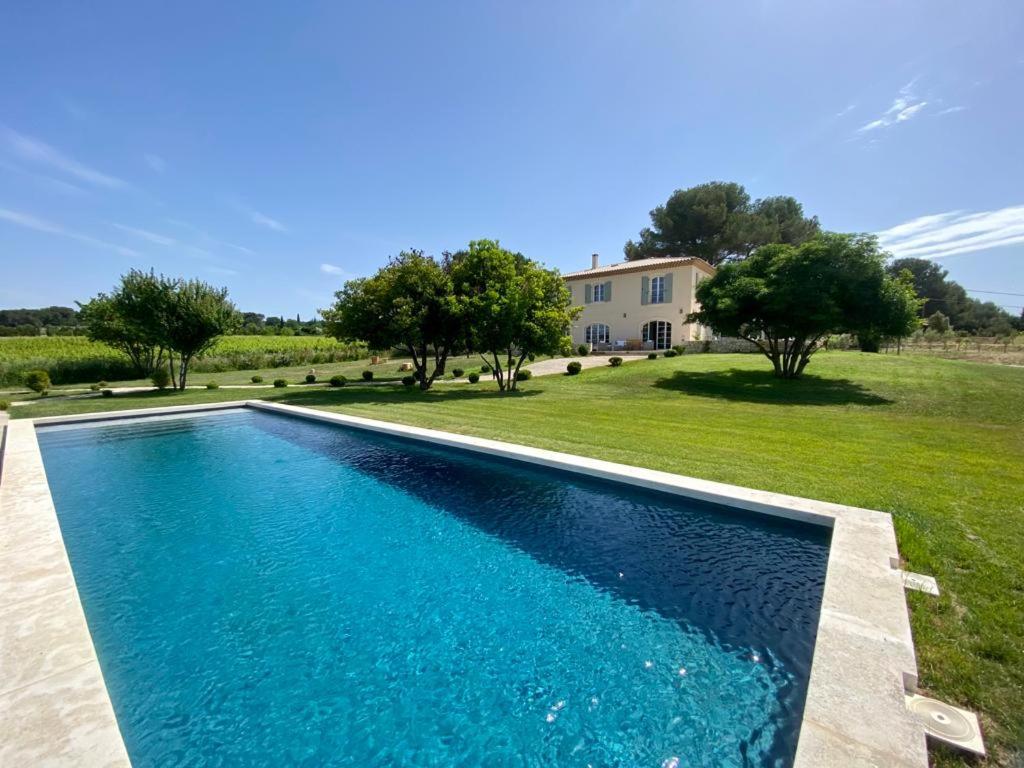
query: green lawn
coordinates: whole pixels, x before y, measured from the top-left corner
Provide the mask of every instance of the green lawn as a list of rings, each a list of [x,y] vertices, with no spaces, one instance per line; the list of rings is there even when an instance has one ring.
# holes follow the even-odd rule
[[[937,577],[942,597],[908,593],[923,688],[937,697],[980,711],[994,764],[1012,765],[1024,736],[1024,369],[928,358],[833,352],[815,356],[804,381],[774,381],[763,358],[746,355],[693,355],[586,371],[578,377],[554,376],[527,381],[518,395],[501,396],[491,383],[445,385],[427,393],[392,387],[301,388],[144,394],[92,400],[42,402],[12,410],[13,417],[259,397],[528,444],[731,483],[892,512],[907,568]],[[955,755],[933,751],[938,765],[960,765]]]

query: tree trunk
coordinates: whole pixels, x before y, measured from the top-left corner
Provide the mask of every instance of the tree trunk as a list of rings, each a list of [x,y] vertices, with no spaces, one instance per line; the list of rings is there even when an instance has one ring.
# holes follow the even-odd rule
[[[177,378],[173,354],[168,354],[168,360],[169,374],[170,376],[172,389],[177,389]]]
[[[179,377],[179,387],[182,392],[186,389],[187,374],[190,361],[190,357],[183,354],[180,358]]]

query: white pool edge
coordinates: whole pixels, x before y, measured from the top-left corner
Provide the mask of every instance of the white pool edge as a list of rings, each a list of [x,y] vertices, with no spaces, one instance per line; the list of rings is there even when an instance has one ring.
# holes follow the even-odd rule
[[[906,710],[903,693],[916,687],[917,669],[906,603],[892,521],[886,513],[762,491],[510,443],[264,401],[234,401],[220,404],[155,408],[11,421],[0,466],[0,615],[25,613],[14,641],[0,630],[0,764],[128,765],[128,759],[99,668],[63,544],[36,437],[36,426],[252,408],[497,456],[766,514],[832,527],[832,539],[814,655],[795,762],[797,768],[883,765],[898,768],[926,768],[925,732]],[[5,683],[10,669],[26,680],[38,672],[37,678],[9,691]],[[57,684],[68,684],[86,700],[71,708],[64,706],[68,692]]]

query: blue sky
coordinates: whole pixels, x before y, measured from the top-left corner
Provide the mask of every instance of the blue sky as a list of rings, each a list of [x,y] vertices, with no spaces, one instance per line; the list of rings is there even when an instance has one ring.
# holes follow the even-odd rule
[[[1024,294],[1024,51],[1024,5],[1007,2],[808,2],[224,3],[3,3],[0,13],[0,307],[68,304],[109,288],[132,266],[224,284],[240,308],[269,314],[312,315],[348,277],[367,274],[407,246],[438,253],[486,236],[564,271],[584,267],[596,251],[605,263],[622,260],[622,244],[648,222],[647,212],[675,189],[718,178],[743,183],[753,196],[792,194],[830,230],[878,232],[894,252],[936,258],[968,289]],[[1024,297],[976,293],[1019,312]]]

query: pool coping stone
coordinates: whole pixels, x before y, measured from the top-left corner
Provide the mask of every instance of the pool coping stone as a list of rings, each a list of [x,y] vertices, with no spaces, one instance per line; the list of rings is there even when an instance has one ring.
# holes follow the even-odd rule
[[[250,408],[515,460],[746,510],[831,527],[832,536],[815,648],[794,767],[887,765],[896,768],[925,768],[928,764],[924,729],[906,708],[904,695],[917,689],[917,668],[894,528],[887,513],[757,490],[505,442],[290,405],[250,400],[14,420],[8,423],[0,457],[0,665],[0,764],[130,766],[130,762],[101,673],[62,538],[36,435],[36,426],[97,422]]]

